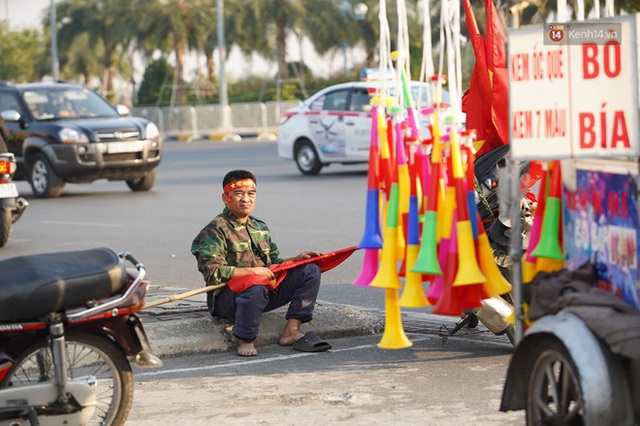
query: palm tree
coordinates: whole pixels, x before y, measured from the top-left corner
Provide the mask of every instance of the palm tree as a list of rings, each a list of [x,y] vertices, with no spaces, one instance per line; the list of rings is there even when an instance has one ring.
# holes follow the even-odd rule
[[[303,29],[308,12],[304,0],[234,0],[225,6],[225,13],[228,17],[228,39],[235,44],[247,55],[255,52],[268,59],[275,57],[278,65],[280,79],[285,80],[289,77],[286,62],[287,45],[286,38],[288,33]]]
[[[215,0],[201,0],[201,4],[198,8],[198,13],[195,13],[188,29],[188,45],[198,53],[202,53],[205,57],[206,78],[211,83],[214,79],[215,68],[213,54],[217,44],[217,34],[216,29],[217,21],[217,17],[215,5]],[[197,74],[201,75],[199,69]]]
[[[102,56],[101,62],[102,68],[102,94],[109,99],[113,98],[113,79],[121,58],[131,41],[135,27],[131,25],[134,18],[131,7],[131,3],[127,0],[68,0],[58,3],[56,15],[59,27],[57,31],[59,47],[61,52],[72,51],[72,47],[79,37],[86,37],[90,49],[101,48]],[[91,71],[84,66],[74,71],[84,73]],[[43,19],[44,27],[48,28],[49,24],[48,19]],[[69,59],[65,57],[65,61]]]
[[[184,58],[189,48],[203,48],[207,35],[207,29],[215,30],[214,10],[210,0],[158,0],[151,2],[147,0],[137,0],[132,2],[139,18],[138,25],[138,43],[148,58],[158,50],[164,53],[171,51],[174,53],[176,62],[174,78],[174,101],[177,105],[186,103]]]
[[[93,45],[90,44],[88,33],[84,32],[75,37],[68,48],[64,50],[63,59],[61,62],[61,68],[62,74],[69,77],[73,80],[73,75],[81,75],[86,85],[89,82],[92,76],[100,74],[101,65],[99,60],[104,54],[104,49],[101,41]],[[91,51],[95,54],[89,55],[85,54],[87,51]]]

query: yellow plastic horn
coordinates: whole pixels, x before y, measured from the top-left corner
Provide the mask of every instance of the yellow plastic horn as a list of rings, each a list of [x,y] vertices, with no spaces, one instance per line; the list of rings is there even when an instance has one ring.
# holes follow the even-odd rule
[[[411,347],[413,344],[406,335],[402,325],[400,309],[398,298],[398,289],[388,288],[385,291],[385,328],[381,340],[377,346],[382,349],[401,349]]]
[[[394,182],[391,186],[390,197],[387,210],[387,216],[386,225],[383,232],[383,244],[381,256],[381,262],[377,274],[371,282],[370,287],[388,288],[397,289],[402,288],[398,275],[396,262],[397,260],[396,251],[397,247],[398,197],[397,183]]]
[[[404,288],[399,302],[401,307],[426,307],[430,305],[426,297],[422,284],[422,274],[413,272],[407,270],[406,275]],[[418,245],[407,245],[406,257],[408,266],[414,264],[418,255],[419,247]]]
[[[480,232],[478,237],[479,253],[479,264],[481,271],[486,278],[486,282],[483,285],[485,291],[489,297],[497,296],[505,294],[512,290],[512,286],[500,271],[495,261],[493,254],[492,249],[483,225],[479,221],[480,227]]]
[[[478,284],[486,282],[486,278],[482,273],[478,264],[474,239],[469,214],[467,203],[464,167],[461,156],[460,148],[455,129],[450,134],[451,147],[452,173],[455,186],[455,195],[457,203],[457,221],[456,225],[458,246],[458,270],[454,279],[453,286]]]

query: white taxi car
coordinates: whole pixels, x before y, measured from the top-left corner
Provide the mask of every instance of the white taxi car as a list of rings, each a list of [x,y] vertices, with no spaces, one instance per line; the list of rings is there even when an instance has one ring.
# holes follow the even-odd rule
[[[328,87],[318,92],[296,107],[289,109],[284,113],[278,132],[278,156],[294,160],[301,173],[307,175],[317,175],[323,167],[332,163],[353,164],[368,162],[371,130],[371,119],[370,95],[382,86],[380,81],[359,81],[339,84]],[[413,83],[411,87],[415,104],[419,95],[423,98],[419,105],[430,106],[434,104],[431,86],[426,84]],[[448,94],[443,90],[443,102],[448,103]],[[426,123],[424,120],[421,124],[421,132],[426,131]]]

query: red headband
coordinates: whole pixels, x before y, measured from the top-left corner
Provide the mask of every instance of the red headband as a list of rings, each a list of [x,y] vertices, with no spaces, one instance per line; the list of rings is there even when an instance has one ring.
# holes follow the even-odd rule
[[[232,181],[223,187],[224,193],[229,193],[236,189],[245,188],[255,189],[256,185],[254,181],[250,179],[243,179],[239,180],[236,180]]]

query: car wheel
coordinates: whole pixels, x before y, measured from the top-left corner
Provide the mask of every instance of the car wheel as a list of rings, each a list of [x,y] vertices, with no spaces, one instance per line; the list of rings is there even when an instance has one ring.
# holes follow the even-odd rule
[[[45,155],[41,153],[35,154],[30,166],[29,181],[35,196],[39,198],[53,198],[57,197],[62,193],[65,183],[54,171]]]
[[[324,165],[320,161],[316,150],[311,142],[306,139],[297,146],[295,154],[295,159],[298,169],[305,175],[317,175]]]
[[[141,177],[137,179],[131,180],[127,180],[126,182],[129,188],[133,191],[147,191],[151,189],[154,185],[156,180],[157,174],[157,168],[154,168]]]

